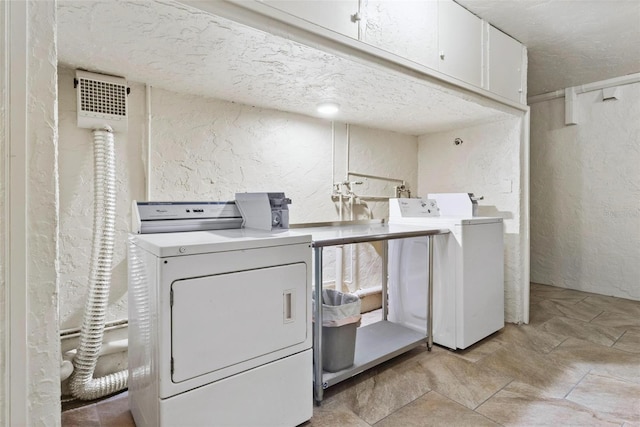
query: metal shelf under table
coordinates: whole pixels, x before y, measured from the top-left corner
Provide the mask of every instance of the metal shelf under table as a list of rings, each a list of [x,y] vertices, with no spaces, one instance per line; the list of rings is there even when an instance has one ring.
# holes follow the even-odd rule
[[[323,248],[331,246],[378,241],[382,241],[382,321],[359,329],[356,337],[355,364],[350,368],[334,373],[324,372],[322,364],[322,304],[316,304],[314,312],[313,338],[314,380],[314,400],[318,406],[322,401],[325,388],[340,382],[411,349],[423,342],[427,342],[427,348],[430,352],[433,342],[432,323],[433,286],[433,238],[438,235],[447,234],[450,230],[403,224],[388,224],[378,221],[357,222],[304,225],[296,227],[294,233],[310,234],[312,238],[311,246],[314,251],[314,296],[316,301],[322,301],[323,265]],[[428,314],[426,335],[387,321],[388,240],[427,236],[428,240],[428,279],[426,285],[428,298],[427,302]]]
[[[357,329],[355,349],[354,363],[351,367],[335,372],[323,371],[323,388],[327,388],[356,375],[408,351],[426,342],[428,338],[425,335],[400,325],[384,320],[364,326]]]

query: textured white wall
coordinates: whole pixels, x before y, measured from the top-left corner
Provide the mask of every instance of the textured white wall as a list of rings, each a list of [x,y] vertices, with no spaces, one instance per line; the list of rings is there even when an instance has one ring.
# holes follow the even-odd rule
[[[337,137],[336,158],[336,177],[338,181],[345,180],[347,171],[380,177],[399,179],[405,180],[411,191],[417,191],[417,137],[403,134],[362,127],[349,126],[349,163],[347,169],[346,160],[346,142]],[[344,278],[349,292],[381,285],[381,255],[382,247],[380,243],[376,242],[371,244],[360,244],[353,247],[346,246],[344,252]],[[395,187],[401,183],[384,179],[350,176],[349,180],[363,182],[352,187],[356,194],[362,196],[378,196],[395,197]],[[356,199],[353,211],[353,219],[388,218],[388,202],[364,199]],[[345,201],[343,214],[345,219],[352,218],[349,204]],[[324,277],[334,277],[333,272],[329,271]]]
[[[59,147],[60,201],[60,294],[59,302],[60,324],[62,330],[77,328],[81,326],[84,304],[87,296],[93,225],[93,135],[90,129],[77,128],[76,92],[73,86],[74,71],[61,67],[58,80],[59,88],[59,98],[58,102],[60,142]],[[112,283],[106,321],[126,319],[127,305],[127,285],[126,236],[130,229],[131,200],[144,198],[144,173],[142,149],[144,138],[144,85],[129,83],[132,90],[128,98],[130,118],[128,133],[115,133],[116,168],[117,172],[116,185],[118,190],[116,213],[116,241],[113,260]]]
[[[55,2],[28,1],[28,22],[37,22],[39,25],[28,26],[28,73],[27,138],[28,144],[27,203],[30,208],[27,213],[27,291],[28,315],[27,321],[28,344],[28,399],[28,425],[60,425],[59,338],[57,303],[58,188],[57,175],[57,144],[58,140],[56,103],[57,99],[57,56],[55,32],[56,13]]]
[[[282,190],[294,201],[290,208],[291,222],[310,222],[333,216],[334,210],[332,204],[328,203],[331,186],[331,122],[207,98],[153,89],[151,198],[155,200],[233,200],[236,192]]]
[[[531,105],[531,281],[602,294],[640,300],[640,160],[640,83],[619,87],[619,100],[603,102],[601,90],[578,95],[576,105],[578,126],[564,126],[564,99],[560,98]]]
[[[349,167],[357,172],[383,176],[401,176],[410,186],[417,181],[417,137],[392,132],[351,126],[335,123],[335,142],[336,162],[332,167],[332,127],[330,121],[293,114],[258,108],[207,98],[154,89],[152,112],[152,198],[158,200],[232,200],[236,191],[266,191],[283,190],[294,201],[290,208],[291,223],[331,221],[339,219],[339,206],[331,200],[332,182],[344,180],[346,171],[346,149],[349,144]],[[354,251],[355,279],[351,274],[351,261],[345,258],[345,280],[355,280],[349,286],[351,290],[379,285],[380,264],[376,249],[371,245],[360,245],[360,250]],[[354,205],[354,218],[361,219],[387,217],[387,203],[360,200]],[[354,187],[356,194],[393,196],[393,185],[381,180],[353,177],[352,180],[364,181],[362,185]],[[325,281],[335,280],[333,250],[328,249],[325,258]],[[350,207],[345,199],[343,207],[344,219],[350,219]]]
[[[448,132],[426,135],[419,138],[419,161],[418,188],[420,196],[426,197],[427,193],[440,192],[472,192],[486,199],[479,202],[479,216],[498,216],[504,219],[505,235],[505,317],[508,322],[522,321],[522,295],[525,278],[523,276],[524,268],[521,251],[521,245],[523,237],[520,233],[521,218],[520,209],[520,145],[521,123],[520,117],[509,120],[501,121]],[[454,138],[461,138],[464,142],[458,146],[454,144]]]
[[[290,207],[292,223],[338,220],[338,205],[331,199],[332,181],[332,125],[330,121],[153,88],[151,108],[151,200],[232,200],[236,191],[284,191],[294,201]],[[79,328],[86,295],[91,233],[93,167],[90,131],[76,128],[76,110],[72,71],[61,67],[60,74],[60,248],[61,267],[60,314],[62,329]],[[117,135],[118,200],[117,239],[108,320],[126,319],[126,270],[125,235],[129,231],[131,200],[144,200],[145,137],[144,85],[129,82],[132,90],[129,100],[130,116],[128,135]],[[336,180],[344,180],[347,142],[351,169],[363,173],[401,178],[414,188],[417,177],[417,138],[399,133],[350,126],[348,137],[346,125],[335,123]],[[355,256],[356,280],[352,289],[379,285],[379,260],[376,249],[371,245],[361,245]],[[365,183],[354,191],[359,194],[392,196],[395,184],[373,179],[352,178]],[[362,200],[354,208],[357,219],[387,217],[387,203]],[[327,250],[325,280],[334,280],[333,251]],[[345,200],[345,218],[349,218],[348,206]],[[350,270],[350,262],[345,259],[345,269]],[[345,279],[351,279],[350,271],[345,271]]]

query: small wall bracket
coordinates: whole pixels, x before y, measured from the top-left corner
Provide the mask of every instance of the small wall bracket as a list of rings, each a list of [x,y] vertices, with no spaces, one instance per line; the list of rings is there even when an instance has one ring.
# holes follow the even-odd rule
[[[619,87],[606,87],[608,88],[603,88],[602,91],[603,101],[609,101],[618,100],[620,97],[619,92]]]
[[[576,89],[575,87],[565,88],[565,125],[576,125],[577,123],[576,103],[577,99]]]

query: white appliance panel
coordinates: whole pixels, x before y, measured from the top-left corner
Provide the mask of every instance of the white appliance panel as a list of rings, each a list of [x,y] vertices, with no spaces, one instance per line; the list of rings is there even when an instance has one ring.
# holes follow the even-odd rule
[[[160,423],[150,424],[160,427],[191,426],[260,427],[275,426],[296,426],[310,419],[313,411],[312,402],[313,398],[312,350],[305,351],[250,370],[167,399],[160,400],[159,405]]]
[[[306,283],[308,287],[307,294],[311,293],[311,255],[310,244],[285,244],[296,239],[280,238],[271,241],[274,246],[236,251],[237,250],[171,257],[158,258],[158,282],[161,287],[158,291],[158,327],[159,365],[160,397],[165,398],[238,373],[311,347],[312,340],[311,325],[311,299],[308,298],[306,310],[307,316],[307,338],[303,343],[231,365],[221,369],[181,382],[174,382],[171,375],[172,335],[170,295],[172,285],[179,280],[225,274],[299,263],[305,263],[307,267]],[[228,322],[223,325],[209,325],[208,328],[219,326],[231,327],[236,325]],[[259,305],[260,301],[250,298],[252,304]],[[265,242],[261,240],[254,242],[259,245]],[[187,247],[185,253],[189,253],[191,248]],[[187,234],[185,233],[166,233],[170,234]],[[155,236],[151,234],[142,236]]]
[[[294,426],[308,420],[312,414],[312,398],[311,267],[311,236],[260,232],[250,233],[239,230],[221,230],[213,232],[201,232],[130,235],[128,264],[129,276],[129,395],[130,408],[137,426],[211,425],[255,425]],[[226,366],[176,383],[172,378],[171,368],[175,346],[190,346],[196,352],[203,346],[211,358],[202,366],[195,356],[181,353],[185,348],[177,351],[178,375],[183,378],[222,365],[215,360],[217,353],[212,354],[214,339],[222,334],[219,330],[239,327],[246,335],[248,326],[261,323],[262,287],[269,291],[267,305],[278,308],[268,315],[278,318],[282,328],[291,328],[283,346],[272,352]],[[226,312],[224,322],[210,323],[216,313],[190,310],[184,306],[179,309],[180,301],[206,305],[206,298],[198,298],[197,285],[208,287],[207,279],[216,276],[236,277],[240,273],[267,270],[266,279],[254,280],[251,293],[227,288],[225,296],[229,305],[217,309]],[[241,296],[243,302],[252,306],[251,317],[237,315],[239,311],[230,309]],[[173,285],[177,285],[176,308],[179,333],[173,330],[171,296]],[[224,299],[210,289],[204,289],[204,296]],[[258,337],[260,353],[267,351],[264,337]],[[195,363],[198,369],[184,370],[182,365]],[[276,287],[274,282],[286,282],[286,286]],[[242,304],[237,304],[240,310],[247,308]],[[223,347],[219,342],[216,351]]]
[[[460,230],[464,247],[462,255],[458,260],[462,276],[463,290],[459,298],[460,322],[457,329],[457,348],[465,348],[493,333],[504,327],[504,287],[499,285],[504,284],[504,274],[503,257],[498,255],[503,254],[504,250],[502,222],[492,224],[457,226],[456,231]]]
[[[397,204],[403,199],[393,199],[390,203],[390,224],[405,224],[448,228],[451,232],[446,239],[446,251],[440,252],[437,247],[434,256],[434,342],[453,349],[464,349],[504,327],[504,270],[503,225],[502,218],[453,216],[427,217],[403,216],[403,212],[391,203]],[[408,254],[417,247],[405,245],[403,259],[391,255],[401,243],[392,245],[390,241],[390,262],[389,269],[390,291],[389,312],[401,323],[411,328],[422,321],[411,314],[424,299],[424,313],[427,307],[426,298],[421,297],[426,291],[426,285],[419,285],[426,282],[427,267],[419,262],[410,261],[424,256]],[[451,279],[446,291],[442,291],[442,282],[436,273],[441,269],[447,270]],[[400,303],[392,300],[392,280],[398,282]],[[446,252],[447,262],[439,262]],[[414,203],[419,203],[419,199],[407,199]],[[409,310],[407,305],[409,301],[413,308]]]
[[[427,333],[427,318],[428,296],[426,286],[428,275],[428,239],[424,237],[417,238],[393,240],[389,242],[389,258],[391,265],[389,272],[389,309],[388,316],[389,320],[425,334]],[[433,331],[435,343],[454,349],[456,345],[455,278],[455,249],[450,242],[455,239],[450,235],[443,235],[434,237],[434,265],[433,290],[434,304]]]
[[[148,234],[137,235],[135,244],[161,258],[191,255],[273,247],[278,245],[307,244],[312,240],[310,235],[289,233],[285,231],[278,231],[274,232],[250,229],[228,229],[218,230]]]
[[[293,264],[175,281],[172,285],[173,299],[171,314],[173,370],[172,377],[173,382],[180,382],[304,342],[307,336],[307,317],[305,300],[311,296],[306,293],[306,265],[302,263]]]

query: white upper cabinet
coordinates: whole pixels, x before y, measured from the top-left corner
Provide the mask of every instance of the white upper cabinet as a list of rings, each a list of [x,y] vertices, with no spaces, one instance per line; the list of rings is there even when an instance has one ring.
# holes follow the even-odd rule
[[[490,27],[489,32],[489,56],[488,63],[489,85],[488,89],[492,92],[514,101],[521,103],[525,103],[526,89],[523,70],[525,62],[524,56],[525,52],[523,45],[494,27]]]
[[[439,0],[438,24],[439,42],[439,64],[438,71],[478,87],[482,87],[483,48],[482,41],[482,20],[451,0]]]
[[[358,34],[359,4],[358,0],[333,0],[329,1],[325,0],[263,0],[260,2],[320,26],[358,40]]]
[[[361,0],[361,41],[433,69],[438,69],[438,3],[434,0]]]
[[[526,103],[526,48],[517,41],[493,27],[452,0],[262,0],[258,2],[303,20],[311,24],[342,34],[371,46],[378,48],[476,87],[488,90],[507,99],[520,103]]]

